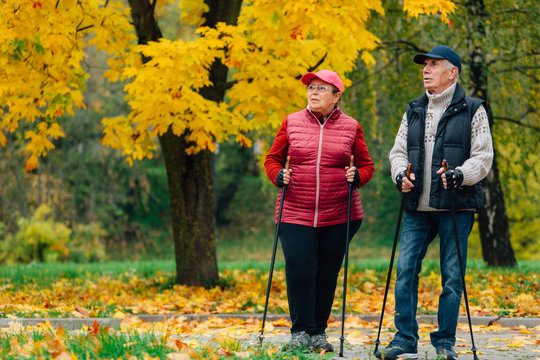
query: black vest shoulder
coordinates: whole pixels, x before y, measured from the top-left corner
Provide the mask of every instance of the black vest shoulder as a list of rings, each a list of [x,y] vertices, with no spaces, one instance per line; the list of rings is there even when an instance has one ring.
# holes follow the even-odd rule
[[[445,190],[440,177],[436,172],[442,166],[442,162],[445,158],[450,166],[455,167],[462,165],[470,156],[471,144],[471,122],[474,115],[484,100],[465,96],[463,88],[457,83],[455,92],[451,102],[439,121],[435,137],[435,142],[432,161],[431,173],[427,174],[431,179],[429,206],[438,209],[477,209],[483,206],[483,195],[480,183],[451,191]],[[411,192],[406,195],[406,210],[416,210],[423,185],[424,169],[424,136],[426,109],[428,102],[427,94],[424,95],[408,103],[406,112],[408,125],[408,133],[407,142],[408,158],[411,165],[411,170],[416,176],[415,186]]]

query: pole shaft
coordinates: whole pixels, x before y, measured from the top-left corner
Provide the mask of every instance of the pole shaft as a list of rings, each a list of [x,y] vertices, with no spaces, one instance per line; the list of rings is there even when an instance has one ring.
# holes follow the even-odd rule
[[[263,335],[264,333],[265,322],[267,313],[269,298],[271,287],[272,280],[275,261],[277,246],[283,206],[287,185],[284,185],[281,192],[280,203],[276,228],[275,236],[273,246],[272,256],[270,268],[266,294],[265,305],[264,309],[261,329],[259,339],[260,344],[262,344],[264,337]],[[287,171],[289,169],[290,161],[290,156],[288,156],[284,167]]]
[[[344,334],[345,315],[346,301],[347,286],[348,264],[349,245],[350,229],[350,218],[351,208],[352,188],[352,184],[348,182],[348,205],[347,220],[345,246],[345,251],[344,274],[343,294],[342,313],[341,335],[340,340],[340,351],[339,356],[343,358]]]
[[[380,336],[387,298],[391,277],[395,255],[397,247],[397,243],[400,231],[403,212],[404,210],[405,198],[404,194],[402,194],[400,207],[399,211],[397,224],[396,228],[390,262],[388,270],[386,283],[381,314],[379,321],[379,324],[377,338],[375,342],[375,348],[374,353],[378,352],[378,347],[380,343]]]
[[[478,360],[477,351],[474,340],[472,325],[469,306],[465,280],[465,271],[463,263],[457,230],[457,224],[456,220],[455,211],[454,198],[450,192],[450,200],[451,214],[454,232],[454,236],[456,245],[456,253],[457,253],[463,290],[466,308],[467,315],[471,338],[472,347],[471,350],[473,352],[473,356],[474,360]],[[442,163],[445,172],[450,168],[448,163],[445,158]],[[446,189],[452,193],[453,189]]]
[[[476,351],[477,351],[474,340],[472,325],[466,287],[464,268],[457,230],[457,224],[454,210],[452,205],[451,213],[454,230],[454,234],[456,245],[456,247],[459,264],[464,296],[467,315],[469,328],[471,336],[472,347],[472,351],[474,355],[474,359],[477,359]]]
[[[262,323],[259,340],[261,344],[264,338],[263,335],[264,333],[265,321],[267,313],[269,298],[271,287],[274,267],[277,248],[278,237],[279,235],[279,230],[283,205],[285,194],[286,186],[283,186],[280,201],[280,205],[278,215],[278,219],[276,227],[276,230],[273,247],[271,263],[270,268],[266,294],[265,305],[263,315]]]

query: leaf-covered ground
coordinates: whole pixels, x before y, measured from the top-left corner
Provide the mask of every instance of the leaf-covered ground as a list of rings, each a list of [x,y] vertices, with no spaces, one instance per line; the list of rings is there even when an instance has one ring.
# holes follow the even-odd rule
[[[112,276],[88,274],[82,277],[58,279],[47,285],[41,285],[31,280],[16,285],[3,278],[0,283],[0,317],[123,317],[128,314],[168,314],[259,313],[263,312],[268,275],[267,271],[253,270],[226,270],[221,273],[221,285],[209,288],[173,285],[171,273],[158,272],[146,278],[130,272]],[[522,273],[505,273],[484,269],[476,270],[467,271],[466,281],[472,315],[485,315],[519,317],[536,317],[540,312],[540,283],[536,272]],[[349,274],[347,299],[348,313],[367,314],[379,314],[381,308],[386,278],[386,271],[353,270]],[[419,305],[418,314],[436,313],[440,284],[440,275],[432,271],[422,275],[420,282]],[[288,313],[284,270],[274,272],[269,308],[270,313]],[[394,313],[393,284],[392,283],[386,309],[388,314]],[[341,304],[341,285],[339,283],[333,310],[339,313]],[[462,305],[462,315],[466,311]]]
[[[107,275],[92,273],[69,273],[43,282],[44,274],[38,273],[27,277],[17,268],[19,279],[14,276],[0,277],[0,317],[116,317],[122,319],[120,329],[101,328],[97,323],[92,327],[74,331],[53,328],[47,323],[38,326],[22,328],[14,321],[8,328],[0,329],[0,359],[57,359],[64,360],[87,359],[161,359],[288,359],[333,359],[335,354],[319,354],[311,352],[283,352],[281,347],[289,332],[290,323],[285,318],[287,306],[284,270],[275,271],[269,306],[269,313],[284,313],[284,318],[266,323],[264,347],[255,347],[261,323],[258,319],[250,318],[249,314],[260,314],[263,310],[268,273],[263,270],[226,270],[222,272],[220,285],[209,288],[174,285],[173,273],[154,270],[145,272],[127,271]],[[467,284],[472,314],[517,317],[536,317],[540,311],[538,275],[536,271],[517,273],[484,269],[470,269],[467,274]],[[345,336],[348,349],[356,349],[359,359],[370,359],[378,323],[364,321],[353,314],[380,314],[387,272],[352,268],[349,274],[348,309]],[[474,326],[474,334],[492,333],[481,345],[479,355],[493,351],[504,354],[521,354],[534,352],[538,348],[540,328],[530,329],[525,328],[505,329],[495,322],[489,326]],[[419,301],[419,313],[435,313],[440,286],[440,276],[428,270],[422,274]],[[155,323],[142,322],[137,314],[194,314],[225,314],[244,313],[249,315],[244,318],[211,317],[204,321],[189,321],[181,316]],[[381,338],[383,347],[393,334],[392,313],[394,309],[392,289],[388,300]],[[341,324],[331,317],[328,332],[335,347],[339,344],[338,336]],[[429,333],[435,329],[433,325],[421,324],[420,345],[429,345]],[[456,349],[462,354],[470,354],[469,339],[458,338]],[[335,313],[341,313],[341,283],[336,294]],[[465,324],[458,327],[464,333],[469,332]]]
[[[53,329],[50,324],[44,323],[34,327],[20,328],[14,321],[8,328],[0,329],[0,358],[5,359],[57,359],[62,360],[91,359],[124,359],[128,360],[141,359],[147,360],[168,359],[176,360],[195,359],[286,359],[291,360],[314,359],[334,359],[336,354],[315,353],[309,351],[299,352],[284,351],[276,338],[286,338],[290,324],[283,319],[267,323],[265,330],[265,340],[261,348],[257,338],[261,325],[260,320],[210,317],[207,321],[188,321],[184,318],[179,317],[156,323],[143,322],[136,316],[130,315],[123,319],[119,330],[101,327],[96,321],[92,327],[85,327],[81,330],[68,332],[61,328]],[[538,353],[540,327],[529,329],[522,327],[506,329],[495,323],[488,326],[472,326],[477,339],[489,332],[489,339],[480,344],[478,355],[485,358],[494,352],[509,357],[519,354],[532,357],[518,357],[522,359],[533,359]],[[347,354],[355,353],[354,359],[374,359],[372,355],[376,336],[377,322],[366,322],[355,316],[349,316],[346,322],[345,341]],[[329,339],[337,349],[339,345],[338,337],[341,322],[330,321],[328,331],[331,335]],[[435,329],[434,325],[421,324],[419,347],[429,344],[429,333]],[[457,338],[456,349],[459,354],[471,354],[469,339]],[[391,320],[387,319],[384,324],[381,337],[383,347],[392,335]],[[467,325],[459,325],[458,329],[464,332],[468,331]],[[425,359],[432,359],[425,354]]]

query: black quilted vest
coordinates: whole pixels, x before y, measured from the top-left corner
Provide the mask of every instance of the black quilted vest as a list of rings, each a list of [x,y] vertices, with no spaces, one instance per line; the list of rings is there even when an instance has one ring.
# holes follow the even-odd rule
[[[470,186],[466,186],[450,191],[445,190],[440,175],[435,173],[441,166],[443,159],[447,159],[449,166],[456,167],[461,165],[470,157],[471,143],[471,121],[479,106],[483,104],[483,100],[466,96],[462,87],[456,83],[456,88],[451,102],[439,121],[436,133],[431,170],[431,188],[428,206],[439,209],[477,209],[483,206],[483,195],[480,183]],[[408,124],[408,133],[407,142],[408,158],[411,165],[411,172],[416,175],[415,187],[406,196],[405,205],[407,210],[413,211],[417,209],[419,197],[422,192],[424,171],[424,138],[426,110],[428,103],[427,95],[425,94],[407,105],[406,113]]]

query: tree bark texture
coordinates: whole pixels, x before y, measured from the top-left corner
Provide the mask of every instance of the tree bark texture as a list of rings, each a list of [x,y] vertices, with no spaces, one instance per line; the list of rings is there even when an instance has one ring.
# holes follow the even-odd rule
[[[175,248],[176,276],[178,283],[190,285],[204,285],[214,283],[219,280],[217,265],[214,224],[214,197],[212,179],[212,166],[213,156],[210,151],[203,151],[193,155],[187,155],[185,150],[188,146],[184,137],[175,136],[170,130],[159,138],[168,178],[172,225]]]
[[[159,138],[162,152],[167,172],[176,263],[176,279],[178,283],[190,285],[205,285],[215,283],[219,280],[215,239],[213,172],[213,154],[209,151],[202,151],[194,155],[187,155],[185,151],[189,145],[184,136],[177,136],[170,130]],[[134,25],[141,45],[158,39],[163,36],[155,19],[153,4],[146,0],[129,0]],[[205,0],[210,10],[205,16],[206,20],[204,26],[214,27],[218,21],[230,24],[235,24],[240,11],[241,0]],[[211,66],[210,76],[213,86],[201,89],[200,94],[208,99],[218,102],[223,101],[225,93],[228,69],[218,61]]]
[[[495,152],[492,168],[485,181],[483,188],[485,200],[484,207],[478,211],[478,219],[482,249],[483,259],[490,266],[516,266],[516,261],[510,238],[509,224],[505,206],[503,193],[500,180],[496,154]],[[488,114],[490,129],[493,133],[493,118],[489,104],[488,89],[488,64],[485,53],[481,47],[482,41],[486,34],[485,25],[486,15],[484,0],[469,0],[466,4],[468,19],[468,47],[470,63],[470,85],[473,91],[472,96],[484,99],[488,102],[486,110]]]

